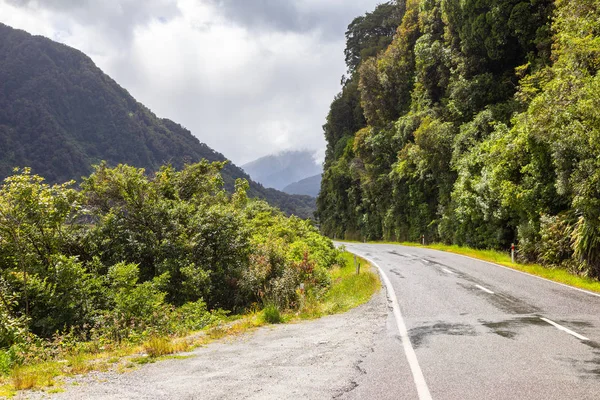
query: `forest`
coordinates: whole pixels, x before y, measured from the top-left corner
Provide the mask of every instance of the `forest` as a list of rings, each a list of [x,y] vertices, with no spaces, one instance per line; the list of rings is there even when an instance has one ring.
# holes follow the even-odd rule
[[[177,170],[168,165],[152,175],[141,169],[121,164],[111,169],[103,162],[77,186],[73,180],[63,184],[49,184],[28,169],[17,170],[0,185],[0,376],[14,366],[50,359],[59,346],[97,346],[92,352],[112,344],[135,343],[154,337],[180,335],[199,330],[227,314],[271,307],[282,310],[298,310],[304,302],[318,301],[331,285],[330,268],[346,264],[342,254],[329,239],[322,236],[311,221],[285,215],[262,200],[248,199],[248,181],[238,179],[232,195],[224,189],[224,181],[220,173],[225,163],[202,161]]]
[[[554,267],[564,267],[577,274],[600,278],[600,41],[600,3],[595,0],[400,0],[379,5],[373,12],[357,18],[348,26],[345,55],[348,69],[341,92],[333,100],[324,128],[327,150],[317,214],[322,230],[331,237],[351,239],[417,241],[424,235],[427,241],[490,249],[507,249],[516,242],[519,259]]]
[[[0,23],[0,179],[10,176],[14,167],[30,167],[33,173],[42,175],[49,183],[60,183],[73,179],[79,181],[93,171],[92,166],[104,160],[112,167],[122,163],[144,169],[149,173],[155,172],[165,163],[180,169],[187,163],[194,163],[204,159],[213,162],[227,161],[226,157],[198,140],[191,132],[173,121],[159,117],[138,101],[95,65],[89,57],[75,49],[40,36],[35,36]],[[316,201],[308,196],[291,195],[265,187],[253,181],[243,170],[229,162],[221,169],[227,191],[233,192],[236,178],[246,179],[249,183],[249,196],[264,199],[286,213],[312,219]],[[204,132],[195,132],[200,138]]]

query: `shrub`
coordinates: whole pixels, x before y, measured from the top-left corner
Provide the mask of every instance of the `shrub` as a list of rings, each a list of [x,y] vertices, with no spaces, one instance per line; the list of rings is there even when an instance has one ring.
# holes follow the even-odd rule
[[[527,262],[534,262],[539,260],[539,244],[540,236],[538,231],[532,222],[522,223],[518,228],[518,256],[520,260]]]
[[[168,274],[164,274],[149,281],[137,284],[139,271],[137,264],[120,263],[110,268],[108,275],[111,285],[111,295],[113,303],[113,308],[105,312],[103,317],[104,321],[103,325],[114,340],[118,342],[134,333],[139,334],[149,328],[155,333],[165,333],[168,325],[171,312],[171,308],[164,302],[166,294],[160,290],[168,279]]]
[[[0,351],[0,376],[5,375],[6,375],[10,372],[13,365],[13,360],[11,356],[8,352],[9,351]]]
[[[173,330],[176,331],[198,331],[208,326],[225,318],[228,312],[223,310],[219,310],[211,312],[207,310],[206,303],[201,299],[195,302],[188,303],[175,310],[173,318],[176,325]]]
[[[282,317],[280,313],[279,308],[274,304],[268,304],[263,310],[263,318],[265,322],[272,324],[277,324],[282,322]]]
[[[566,264],[573,256],[572,242],[571,237],[573,229],[569,216],[565,214],[554,216],[542,215],[540,224],[539,260],[542,264],[554,266],[561,266]]]
[[[15,317],[11,314],[11,310],[7,309],[6,306],[13,304],[12,298],[5,294],[0,293],[4,301],[0,301],[0,349],[11,346],[15,343],[24,341],[27,336],[27,320],[23,317]],[[0,290],[2,290],[1,286]]]
[[[37,383],[37,376],[35,372],[25,368],[15,368],[12,373],[11,377],[13,385],[16,390],[25,390],[33,388]]]

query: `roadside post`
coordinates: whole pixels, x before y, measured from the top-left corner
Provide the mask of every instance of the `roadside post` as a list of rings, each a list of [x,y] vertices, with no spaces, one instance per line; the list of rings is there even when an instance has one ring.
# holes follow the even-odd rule
[[[515,245],[513,242],[511,245],[511,259],[512,263],[515,263]]]
[[[357,259],[357,257],[358,256],[354,255],[354,263],[356,271],[357,276],[359,273],[360,275],[360,264]]]
[[[425,244],[425,235],[422,235],[421,239],[423,247]]]

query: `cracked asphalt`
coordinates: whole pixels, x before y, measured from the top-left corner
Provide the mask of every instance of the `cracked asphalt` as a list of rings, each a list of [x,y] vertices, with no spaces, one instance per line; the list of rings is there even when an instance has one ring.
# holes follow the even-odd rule
[[[370,367],[387,368],[389,364],[372,364],[370,360],[375,357],[381,360],[390,359],[396,366],[395,379],[407,380],[410,391],[410,377],[392,324],[388,324],[389,316],[385,290],[380,290],[368,303],[344,314],[329,316],[317,320],[291,324],[263,327],[240,336],[215,342],[186,354],[191,358],[168,360],[142,366],[134,371],[122,373],[112,372],[92,374],[80,377],[64,385],[65,392],[56,394],[30,393],[22,397],[68,399],[279,399],[343,399],[359,387],[357,382],[375,371],[369,371]],[[380,343],[383,338],[395,349],[395,354],[386,353]]]
[[[449,253],[413,247],[353,243],[345,245],[348,250],[372,260],[383,270],[396,294],[403,320],[430,397],[422,395],[421,399],[584,399],[600,399],[600,296],[588,293],[495,265]],[[395,386],[395,381],[377,382],[359,377],[356,388],[347,398],[390,399],[378,390]],[[394,398],[420,398],[405,391]],[[365,367],[372,374],[382,369]],[[413,377],[407,379],[415,385]]]
[[[90,375],[76,379],[77,385],[65,385],[66,392],[51,396],[58,399],[402,399],[511,399],[598,399],[600,391],[600,297],[477,260],[431,250],[391,245],[347,244],[348,250],[374,261],[387,277],[397,297],[392,302],[385,289],[378,292],[370,302],[347,313],[295,324],[264,327],[242,336],[217,342],[191,352],[189,359],[161,361],[124,374],[112,372]],[[43,394],[27,394],[36,398],[50,396]]]

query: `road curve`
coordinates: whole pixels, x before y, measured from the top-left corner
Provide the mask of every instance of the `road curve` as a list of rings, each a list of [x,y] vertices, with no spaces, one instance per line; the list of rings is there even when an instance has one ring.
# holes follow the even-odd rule
[[[186,354],[189,358],[162,361],[142,366],[135,370],[122,373],[114,371],[90,374],[73,378],[68,378],[62,386],[64,393],[23,392],[18,395],[18,399],[112,400],[116,399],[171,400],[191,399],[208,400],[250,399],[259,400],[306,399],[335,399],[343,397],[357,388],[356,381],[367,373],[362,366],[365,359],[380,352],[379,338],[387,336],[386,322],[390,319],[385,292],[381,289],[369,302],[346,313],[298,323],[266,326],[240,336],[225,338]],[[394,390],[385,392],[395,398],[405,393],[412,393],[411,378],[400,347],[394,342],[395,348],[392,357],[393,378],[407,386],[395,385]]]
[[[366,358],[363,367],[367,373],[358,379],[356,389],[343,396],[348,399],[384,399],[393,398],[422,399],[600,399],[600,296],[581,291],[488,263],[449,253],[397,245],[345,244],[348,250],[370,260],[379,267],[391,285],[388,296],[395,294],[398,308],[393,325],[388,322],[388,332],[395,331],[402,343],[380,343],[385,351],[394,352],[394,346],[401,350],[413,389],[409,390],[406,382],[399,383],[393,379],[397,374],[381,360],[381,355]],[[389,396],[400,386],[404,391],[395,397]],[[408,338],[403,338],[402,325],[406,328]]]
[[[600,399],[600,297],[484,262],[438,251],[392,245],[346,244],[347,249],[370,260],[380,268],[387,289],[376,294],[370,302],[347,313],[302,323],[261,328],[251,334],[217,342],[191,352],[188,359],[159,362],[128,373],[96,373],[66,381],[64,393],[51,395],[41,392],[21,392],[16,398],[99,399],[415,399],[421,400],[434,399]]]

